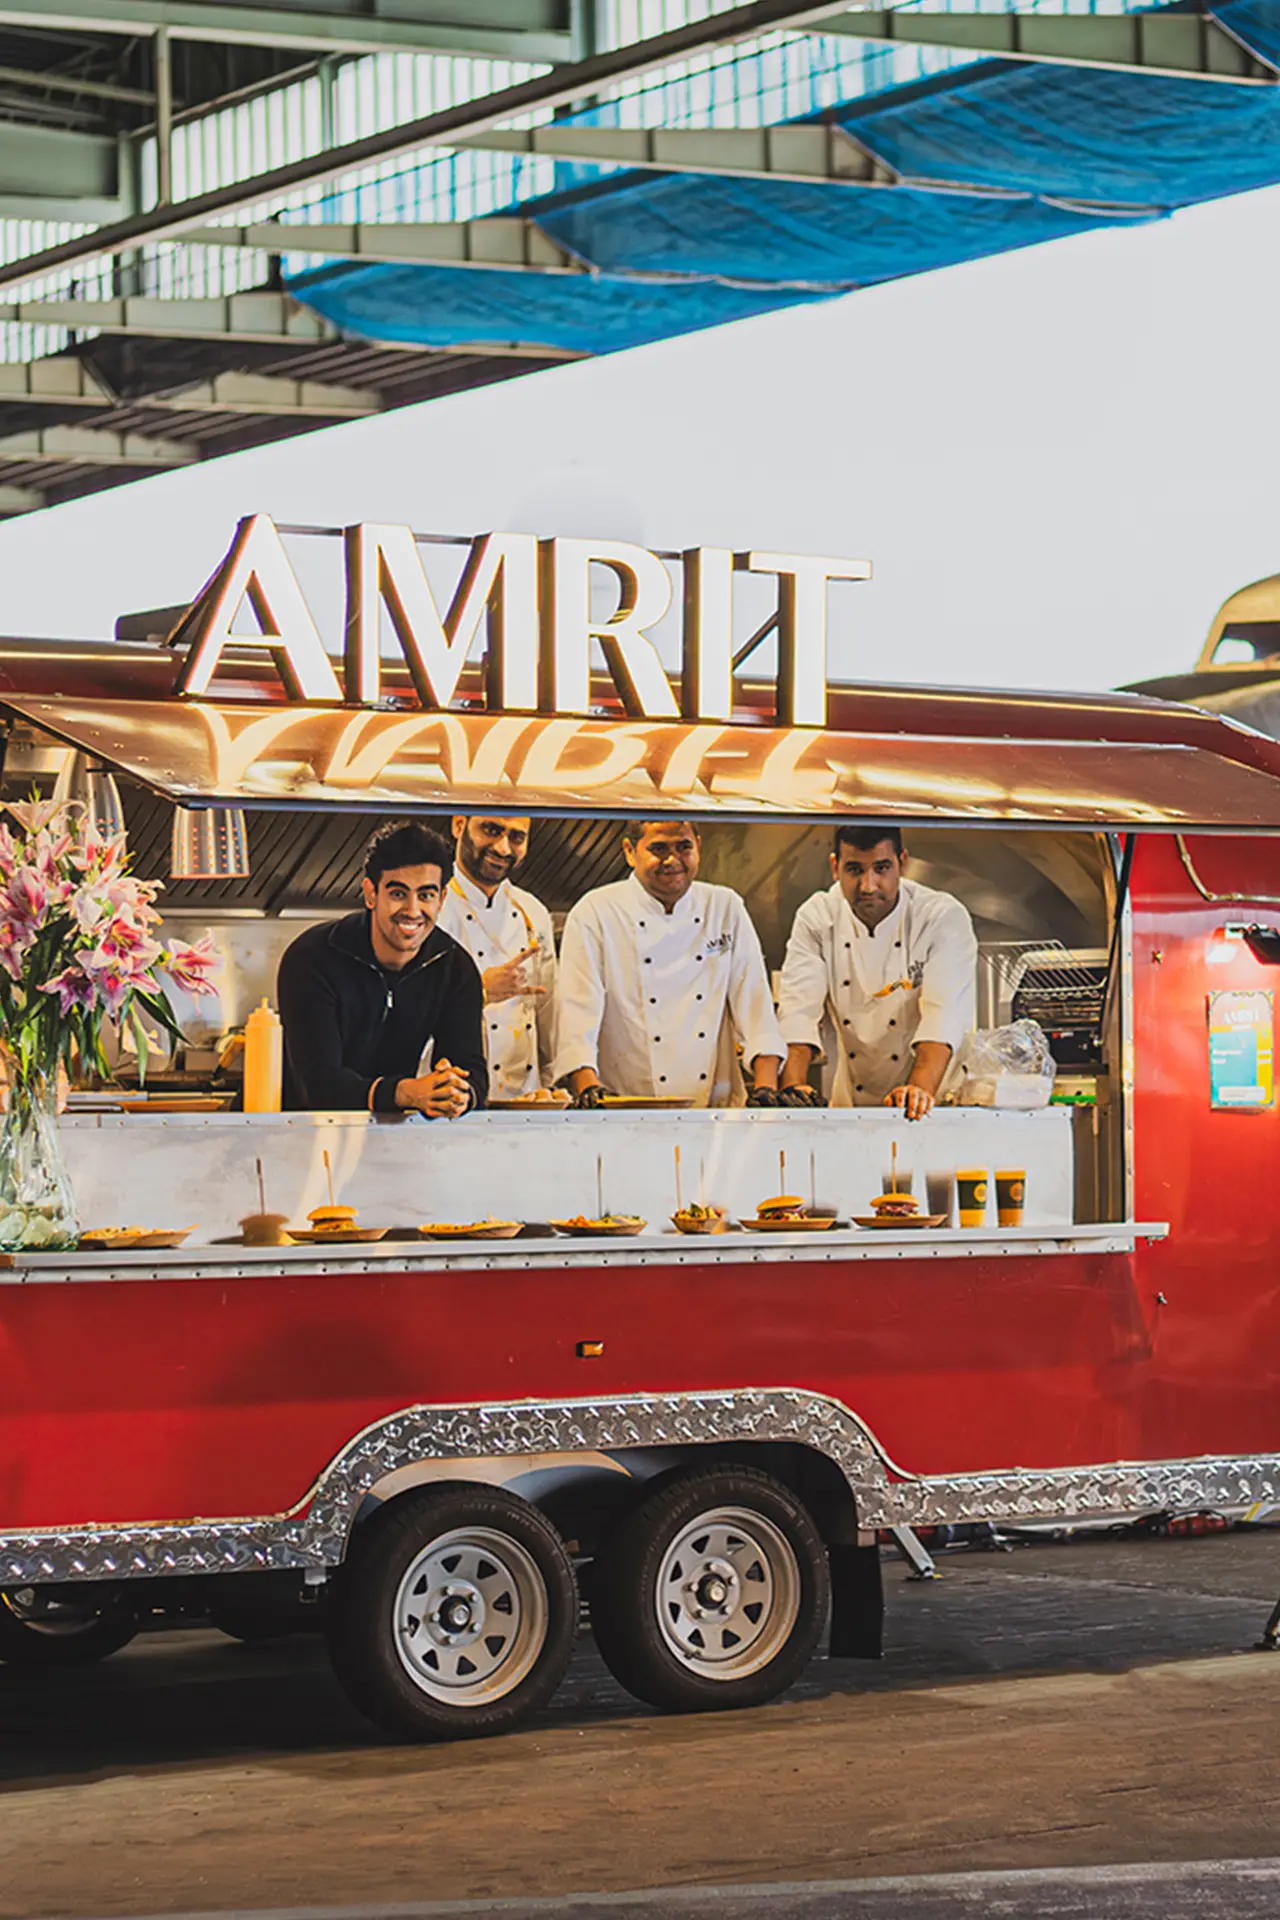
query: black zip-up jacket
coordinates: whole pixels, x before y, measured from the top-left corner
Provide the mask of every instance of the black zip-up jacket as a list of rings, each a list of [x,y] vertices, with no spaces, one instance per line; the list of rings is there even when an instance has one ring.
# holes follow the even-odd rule
[[[336,922],[310,928],[291,943],[280,961],[277,987],[285,1050],[283,1105],[289,1109],[394,1111],[397,1081],[416,1076],[427,1041],[434,1041],[433,1062],[447,1061],[468,1073],[476,1107],[485,1106],[488,1077],[483,1041],[483,987],[477,967],[465,950],[440,928],[434,927],[417,956],[400,971],[383,970],[372,952],[369,912],[360,910]]]

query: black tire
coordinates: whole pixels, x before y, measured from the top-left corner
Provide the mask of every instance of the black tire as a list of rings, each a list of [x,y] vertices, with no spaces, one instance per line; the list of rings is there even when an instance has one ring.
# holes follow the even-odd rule
[[[829,1605],[830,1577],[824,1545],[806,1508],[784,1484],[750,1467],[692,1471],[664,1483],[632,1510],[603,1545],[593,1568],[590,1592],[592,1626],[599,1651],[613,1674],[628,1691],[653,1706],[672,1711],[700,1711],[758,1706],[784,1692],[798,1678],[817,1646]]]
[[[128,1602],[117,1598],[97,1607],[87,1595],[83,1607],[75,1602],[43,1601],[38,1589],[0,1590],[0,1661],[16,1667],[41,1668],[75,1667],[96,1663],[121,1649],[137,1636],[137,1617]]]
[[[573,1568],[559,1534],[538,1508],[496,1488],[455,1484],[403,1495],[359,1529],[331,1590],[328,1633],[333,1670],[351,1701],[375,1723],[395,1735],[416,1739],[456,1739],[508,1731],[546,1705],[564,1676],[577,1632],[578,1598]]]

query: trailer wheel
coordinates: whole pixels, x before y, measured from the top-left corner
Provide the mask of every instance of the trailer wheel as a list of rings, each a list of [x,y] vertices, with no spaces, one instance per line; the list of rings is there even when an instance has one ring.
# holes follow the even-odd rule
[[[627,1690],[656,1707],[680,1711],[760,1706],[796,1681],[817,1646],[829,1602],[829,1571],[822,1541],[806,1508],[782,1483],[752,1468],[692,1472],[666,1484],[634,1508],[603,1547],[592,1571],[591,1618],[598,1649],[613,1674]]]
[[[104,1605],[95,1605],[87,1595],[84,1603],[45,1599],[37,1588],[0,1590],[0,1660],[9,1665],[36,1668],[89,1665],[103,1659],[127,1645],[138,1632],[135,1612],[127,1602],[116,1598]]]
[[[559,1535],[538,1509],[500,1489],[453,1485],[405,1495],[357,1532],[349,1555],[333,1584],[328,1631],[333,1668],[350,1699],[372,1720],[394,1734],[419,1739],[470,1737],[506,1731],[547,1704],[566,1671],[576,1634],[578,1605],[574,1570]]]

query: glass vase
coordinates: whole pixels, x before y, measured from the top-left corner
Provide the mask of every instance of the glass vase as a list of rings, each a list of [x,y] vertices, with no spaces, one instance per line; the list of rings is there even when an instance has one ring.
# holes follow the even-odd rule
[[[25,1072],[14,1071],[9,1086],[7,1109],[0,1124],[0,1251],[69,1249],[77,1244],[79,1228],[73,1192],[63,1155],[61,1136],[55,1109],[56,1077],[31,1068]]]

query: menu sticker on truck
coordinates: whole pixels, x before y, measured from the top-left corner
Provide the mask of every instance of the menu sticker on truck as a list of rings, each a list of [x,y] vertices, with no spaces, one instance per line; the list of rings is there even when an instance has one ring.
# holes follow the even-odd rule
[[[1274,1042],[1273,993],[1262,990],[1226,990],[1209,993],[1208,1014],[1211,1105],[1214,1109],[1261,1110],[1274,1105]]]

